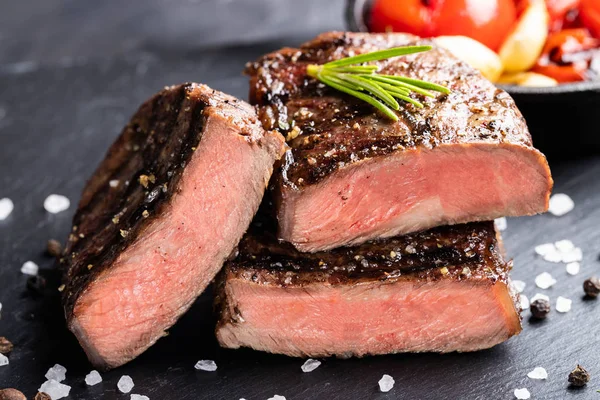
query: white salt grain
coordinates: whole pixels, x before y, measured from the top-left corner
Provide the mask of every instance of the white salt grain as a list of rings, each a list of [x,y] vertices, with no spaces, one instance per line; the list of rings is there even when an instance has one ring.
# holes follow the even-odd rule
[[[554,244],[557,250],[562,253],[568,252],[574,249],[576,247],[575,246],[572,241],[568,240],[561,240],[554,243]]]
[[[70,391],[71,387],[67,385],[61,383],[54,380],[48,380],[42,384],[38,390],[40,392],[46,393],[50,396],[52,400],[57,400],[69,396]]]
[[[131,394],[130,399],[131,400],[149,400],[149,397],[144,395],[135,394]]]
[[[517,280],[513,280],[512,282],[512,286],[517,293],[522,293],[524,290],[526,286],[526,283],[523,281]]]
[[[535,285],[542,289],[547,289],[554,285],[557,281],[552,277],[552,275],[547,272],[544,272],[540,274],[535,278]]]
[[[66,197],[61,195],[51,194],[46,198],[44,202],[44,206],[45,210],[49,212],[55,214],[67,210],[70,206],[70,200]]]
[[[102,382],[102,378],[100,374],[96,370],[92,370],[89,374],[86,375],[85,379],[85,383],[89,386],[93,386],[101,382]]]
[[[543,294],[537,293],[534,297],[530,299],[531,304],[532,303],[537,300],[542,299],[540,300],[545,300],[549,302],[550,300],[549,296]]]
[[[519,296],[520,302],[520,306],[522,310],[525,310],[529,308],[530,306],[530,302],[526,295],[520,294]]]
[[[194,368],[198,370],[213,372],[217,370],[217,366],[215,362],[212,360],[200,360],[195,364]]]
[[[499,218],[495,219],[495,226],[497,230],[501,231],[505,231],[507,228],[507,219],[504,217]]]
[[[58,382],[62,382],[66,379],[66,375],[67,369],[63,366],[59,364],[55,364],[54,366],[49,369],[45,375],[46,379],[50,380],[54,380]]]
[[[564,254],[559,251],[557,250],[559,249],[554,248],[554,249],[550,251],[543,255],[544,260],[549,262],[558,263],[562,262],[564,255]]]
[[[562,256],[561,261],[565,263],[577,262],[582,261],[583,257],[582,251],[581,248],[575,248],[567,252],[562,253]]]
[[[576,275],[579,273],[580,269],[580,263],[578,262],[573,262],[566,265],[566,270],[568,274],[572,275]]]
[[[131,377],[127,375],[123,375],[119,380],[117,384],[117,386],[120,392],[124,393],[128,393],[133,389],[134,385],[133,381]]]
[[[321,362],[317,360],[311,359],[309,359],[305,361],[305,362],[301,367],[302,371],[306,373],[307,372],[311,372],[318,368],[321,364]]]
[[[547,371],[542,367],[537,367],[527,374],[527,375],[530,379],[534,379],[543,380],[547,379],[548,377]]]
[[[381,392],[389,392],[393,387],[395,383],[394,379],[389,375],[385,374],[384,374],[378,383]]]
[[[515,389],[514,391],[514,395],[517,399],[521,400],[525,400],[530,399],[531,395],[527,388],[522,388],[520,389]]]
[[[109,186],[112,188],[114,188],[118,187],[119,183],[119,180],[110,180],[109,182]]]
[[[556,249],[555,245],[552,243],[544,243],[546,244],[542,244],[535,247],[535,251],[538,255],[543,256],[552,251],[555,251]]]
[[[21,271],[23,274],[30,275],[34,276],[38,274],[39,269],[38,265],[31,261],[27,261],[21,266]]]
[[[284,396],[278,395],[277,394],[267,400],[286,400],[286,398]]]
[[[0,366],[4,366],[9,364],[9,359],[4,355],[0,353]]]
[[[559,217],[564,215],[568,213],[574,209],[574,203],[572,199],[566,194],[559,193],[551,196],[549,203],[549,207],[548,211],[552,214]]]
[[[557,298],[556,305],[556,310],[561,313],[565,313],[570,311],[571,309],[572,304],[572,300],[560,296]]]
[[[11,214],[14,209],[14,203],[8,198],[4,198],[0,199],[0,221],[4,220]]]

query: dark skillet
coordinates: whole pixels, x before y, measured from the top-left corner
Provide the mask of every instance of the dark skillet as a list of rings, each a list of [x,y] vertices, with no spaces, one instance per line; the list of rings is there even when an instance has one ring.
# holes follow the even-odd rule
[[[600,153],[600,80],[561,85],[554,87],[543,88],[512,86],[502,86],[513,98],[526,119],[536,146],[550,158],[555,159],[575,158],[585,155]],[[371,0],[348,0],[346,8],[346,19],[348,27],[351,31],[357,31],[368,32],[366,21],[370,11]]]

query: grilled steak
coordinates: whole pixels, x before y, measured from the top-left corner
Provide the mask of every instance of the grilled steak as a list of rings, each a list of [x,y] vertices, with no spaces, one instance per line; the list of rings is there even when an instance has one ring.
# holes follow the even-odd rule
[[[116,367],[131,360],[157,341],[207,286],[244,233],[259,205],[275,161],[283,154],[284,140],[277,132],[264,132],[251,105],[197,83],[168,87],[144,103],[130,121],[84,189],[63,261],[65,268],[63,299],[68,326],[77,337],[92,363],[101,368]]]
[[[533,147],[525,121],[508,94],[483,78],[478,72],[440,48],[424,53],[379,62],[380,73],[406,76],[446,85],[453,91],[450,95],[439,94],[434,99],[415,95],[425,106],[421,110],[405,102],[398,112],[399,122],[394,122],[378,113],[372,106],[321,84],[306,75],[306,65],[319,64],[351,55],[403,45],[431,43],[402,34],[326,33],[296,49],[286,48],[268,55],[247,66],[247,72],[251,77],[250,100],[260,107],[259,117],[266,128],[278,130],[286,136],[291,149],[287,154],[275,188],[278,204],[279,236],[303,251],[315,251],[356,244],[375,238],[390,237],[442,225],[487,220],[502,216],[530,215],[547,210],[552,181],[545,157]]]
[[[262,227],[254,227],[242,240],[238,257],[227,263],[218,278],[217,307],[221,314],[216,333],[221,346],[230,348],[247,347],[259,350],[301,357],[322,357],[334,355],[344,357],[403,352],[434,352],[471,351],[489,348],[506,340],[521,331],[519,312],[516,305],[516,294],[509,289],[508,275],[511,265],[503,261],[492,222],[481,222],[437,228],[421,233],[369,242],[356,247],[339,248],[329,252],[301,253],[288,244],[278,244],[273,235],[261,233]]]

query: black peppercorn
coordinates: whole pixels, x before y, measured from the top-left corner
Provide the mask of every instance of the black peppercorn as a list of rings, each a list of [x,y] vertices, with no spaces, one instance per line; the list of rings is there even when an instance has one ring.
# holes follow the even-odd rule
[[[530,310],[534,318],[541,319],[545,319],[550,311],[550,304],[548,300],[544,299],[536,299],[535,301],[531,302],[530,306]]]
[[[37,294],[42,294],[46,286],[46,280],[42,276],[36,275],[28,278],[26,283],[27,289]]]
[[[572,386],[580,387],[584,386],[589,382],[590,378],[590,374],[582,367],[578,364],[574,370],[570,373],[568,377],[568,381]]]
[[[50,396],[47,394],[43,392],[38,392],[34,398],[34,400],[52,400]]]
[[[0,390],[0,400],[27,400],[27,399],[24,394],[20,391],[16,389],[10,388],[6,388],[8,389],[4,389]]]
[[[594,298],[598,297],[600,293],[600,279],[597,277],[592,277],[584,281],[583,287],[585,292],[587,296]]]
[[[5,355],[9,354],[12,350],[13,349],[13,345],[8,339],[4,337],[0,337],[0,353],[4,354]]]
[[[60,257],[60,256],[62,252],[62,248],[61,243],[56,240],[52,239],[47,241],[47,254],[51,256],[56,258]]]

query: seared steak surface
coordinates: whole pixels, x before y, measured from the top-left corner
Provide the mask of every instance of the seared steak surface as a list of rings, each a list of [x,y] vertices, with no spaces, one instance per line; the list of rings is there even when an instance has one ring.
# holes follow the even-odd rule
[[[315,251],[359,243],[382,236],[388,237],[441,225],[491,219],[506,215],[529,215],[546,210],[552,182],[545,157],[533,147],[525,121],[508,94],[483,78],[477,71],[439,48],[423,53],[378,62],[382,74],[401,75],[446,85],[453,92],[449,95],[439,94],[434,98],[413,95],[426,106],[421,109],[407,103],[401,104],[398,123],[388,119],[366,103],[327,87],[306,75],[307,64],[320,64],[352,55],[399,46],[432,43],[404,34],[333,33],[325,33],[296,49],[288,48],[269,54],[246,67],[250,78],[250,101],[259,106],[259,116],[265,128],[278,130],[286,136],[291,147],[280,172],[276,190],[281,238],[291,242],[304,251]]]
[[[198,84],[186,84],[166,88],[143,104],[117,139],[83,191],[63,259],[65,269],[63,299],[67,321],[93,363],[102,368],[116,367],[134,358],[161,337],[204,289],[240,239],[258,207],[275,161],[283,153],[283,140],[278,133],[263,131],[251,106],[232,97]]]
[[[445,352],[478,350],[493,346],[520,332],[521,328],[515,295],[508,287],[508,275],[511,265],[503,260],[492,222],[441,227],[416,234],[365,243],[359,246],[335,249],[329,252],[301,253],[288,244],[281,244],[262,226],[255,224],[241,242],[238,256],[226,264],[218,279],[217,307],[221,314],[216,333],[222,346],[233,348],[243,347],[300,357],[349,356],[419,351]]]

